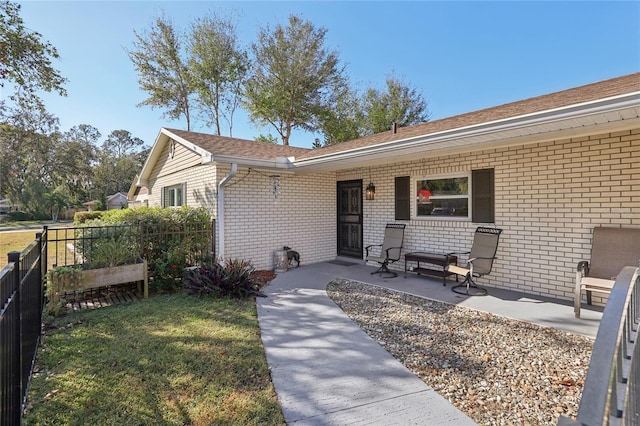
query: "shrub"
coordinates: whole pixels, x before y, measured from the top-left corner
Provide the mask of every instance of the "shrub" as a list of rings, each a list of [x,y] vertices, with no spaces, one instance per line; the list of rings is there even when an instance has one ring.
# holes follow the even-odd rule
[[[92,267],[96,267],[109,266],[110,263],[116,262],[127,263],[121,256],[130,258],[142,257],[142,253],[139,242],[139,231],[138,227],[123,226],[96,226],[95,221],[87,221],[84,226],[76,228],[75,233],[75,248],[78,254],[82,255],[85,263]]]
[[[111,225],[120,225],[125,224],[134,225],[143,224],[147,225],[152,224],[168,223],[177,224],[186,224],[202,222],[207,222],[211,220],[210,216],[204,208],[193,208],[185,206],[179,209],[152,207],[141,207],[133,209],[116,209],[107,211],[102,215],[101,220],[104,224]]]
[[[81,268],[72,266],[59,266],[52,269],[47,272],[47,287],[46,291],[47,297],[47,302],[45,308],[46,313],[55,317],[59,316],[64,312],[64,308],[67,302],[62,296],[64,292],[77,290],[79,286],[81,278]]]
[[[188,265],[186,259],[186,251],[180,247],[171,247],[158,253],[149,264],[151,274],[154,278],[150,285],[153,290],[157,292],[170,292],[180,288],[184,270]]]
[[[84,224],[88,221],[99,219],[106,212],[100,211],[82,211],[74,213],[74,224],[79,225]]]
[[[254,268],[249,261],[228,259],[223,264],[215,263],[190,270],[185,273],[184,282],[184,287],[188,293],[202,296],[207,295],[243,298],[255,295],[260,296],[264,295],[259,291],[259,285],[252,280],[252,275]]]
[[[32,214],[20,211],[14,211],[8,213],[9,219],[12,221],[27,221],[32,220],[34,219],[34,215]]]
[[[211,218],[205,209],[185,207],[178,209],[169,209],[142,207],[134,209],[118,209],[102,212],[99,218],[85,220],[82,228],[77,231],[78,248],[87,262],[91,262],[102,241],[112,239],[122,247],[134,248],[138,255],[147,260],[151,277],[150,290],[164,292],[178,289],[181,285],[183,267],[202,264],[210,258],[209,247],[211,240]]]
[[[106,240],[102,240],[94,244],[93,250],[91,252],[91,256],[88,262],[90,268],[96,268],[111,267],[134,263],[136,259],[139,255],[136,246],[123,239],[118,240],[114,238]]]

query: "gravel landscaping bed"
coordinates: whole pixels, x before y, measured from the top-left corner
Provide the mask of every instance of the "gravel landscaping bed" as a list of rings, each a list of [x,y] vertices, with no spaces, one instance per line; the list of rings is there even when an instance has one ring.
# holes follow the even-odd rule
[[[433,301],[354,281],[338,280],[328,284],[327,291],[334,302],[369,335],[432,388],[479,424],[488,425],[555,425],[560,415],[576,416],[593,345],[592,339],[553,329],[440,302]]]

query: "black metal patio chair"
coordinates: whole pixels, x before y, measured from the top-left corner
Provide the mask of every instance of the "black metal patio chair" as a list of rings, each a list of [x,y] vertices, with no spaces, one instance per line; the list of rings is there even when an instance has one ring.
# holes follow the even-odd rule
[[[382,278],[383,274],[387,274],[389,278],[396,277],[398,273],[389,270],[388,265],[399,260],[401,256],[401,252],[403,244],[405,224],[387,224],[385,228],[384,240],[382,244],[370,245],[365,248],[366,252],[366,261],[372,261],[380,264],[379,268],[370,274],[375,274],[379,273]],[[370,250],[374,247],[381,247],[380,251],[378,255],[370,254]]]
[[[498,245],[499,237],[502,231],[501,229],[492,228],[478,227],[475,232],[472,246],[470,252],[452,253],[450,254],[468,254],[467,266],[447,265],[447,271],[465,277],[463,282],[451,288],[454,292],[467,295],[487,295],[487,290],[478,286],[474,279],[486,275],[490,273],[495,259]]]

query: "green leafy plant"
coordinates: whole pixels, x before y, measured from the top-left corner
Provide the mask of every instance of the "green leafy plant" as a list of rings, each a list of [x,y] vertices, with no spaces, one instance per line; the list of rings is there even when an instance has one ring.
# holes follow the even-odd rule
[[[150,271],[154,278],[150,286],[155,292],[170,292],[180,288],[184,269],[187,265],[186,256],[186,251],[180,247],[172,247],[165,250],[159,251],[150,263]]]
[[[185,288],[188,293],[202,296],[207,295],[245,298],[253,295],[262,296],[258,285],[253,278],[254,268],[249,261],[227,259],[223,264],[215,263],[186,271],[183,282]]]
[[[81,211],[74,214],[74,222],[77,226],[85,223],[85,222],[93,220],[100,219],[104,212],[100,211]]]
[[[91,253],[91,258],[89,264],[89,268],[96,268],[111,267],[134,263],[138,255],[136,247],[128,244],[128,241],[119,241],[113,238],[97,243]]]
[[[128,255],[133,249],[135,258],[140,252],[138,240],[139,230],[137,226],[133,227],[125,225],[117,226],[106,226],[100,222],[91,221],[80,227],[75,227],[75,240],[74,245],[76,250],[84,259],[84,263],[91,265],[106,262],[107,264],[113,260],[114,253],[120,248],[126,248]],[[105,249],[100,247],[106,244]]]
[[[184,207],[179,209],[169,209],[141,207],[134,209],[118,209],[101,212],[99,217],[84,221],[76,230],[76,240],[75,247],[78,253],[83,256],[85,263],[92,265],[104,262],[106,256],[108,265],[112,260],[110,256],[125,248],[135,250],[135,255],[147,259],[150,277],[149,288],[155,292],[170,292],[181,288],[184,267],[203,264],[211,258],[213,234],[211,217],[205,209]]]
[[[64,312],[64,308],[67,302],[62,296],[65,292],[77,290],[80,286],[82,276],[80,267],[70,266],[59,266],[52,269],[47,272],[47,302],[45,308],[46,313],[55,317],[59,316]]]

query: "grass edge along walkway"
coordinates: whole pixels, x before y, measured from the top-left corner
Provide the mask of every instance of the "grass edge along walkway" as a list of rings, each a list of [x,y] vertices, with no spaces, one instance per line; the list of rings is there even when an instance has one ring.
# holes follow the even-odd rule
[[[28,397],[27,411],[23,424],[53,425],[68,424],[203,425],[208,424],[285,424],[271,380],[258,325],[255,300],[201,298],[184,294],[160,295],[137,303],[73,313],[50,321],[43,336]]]

